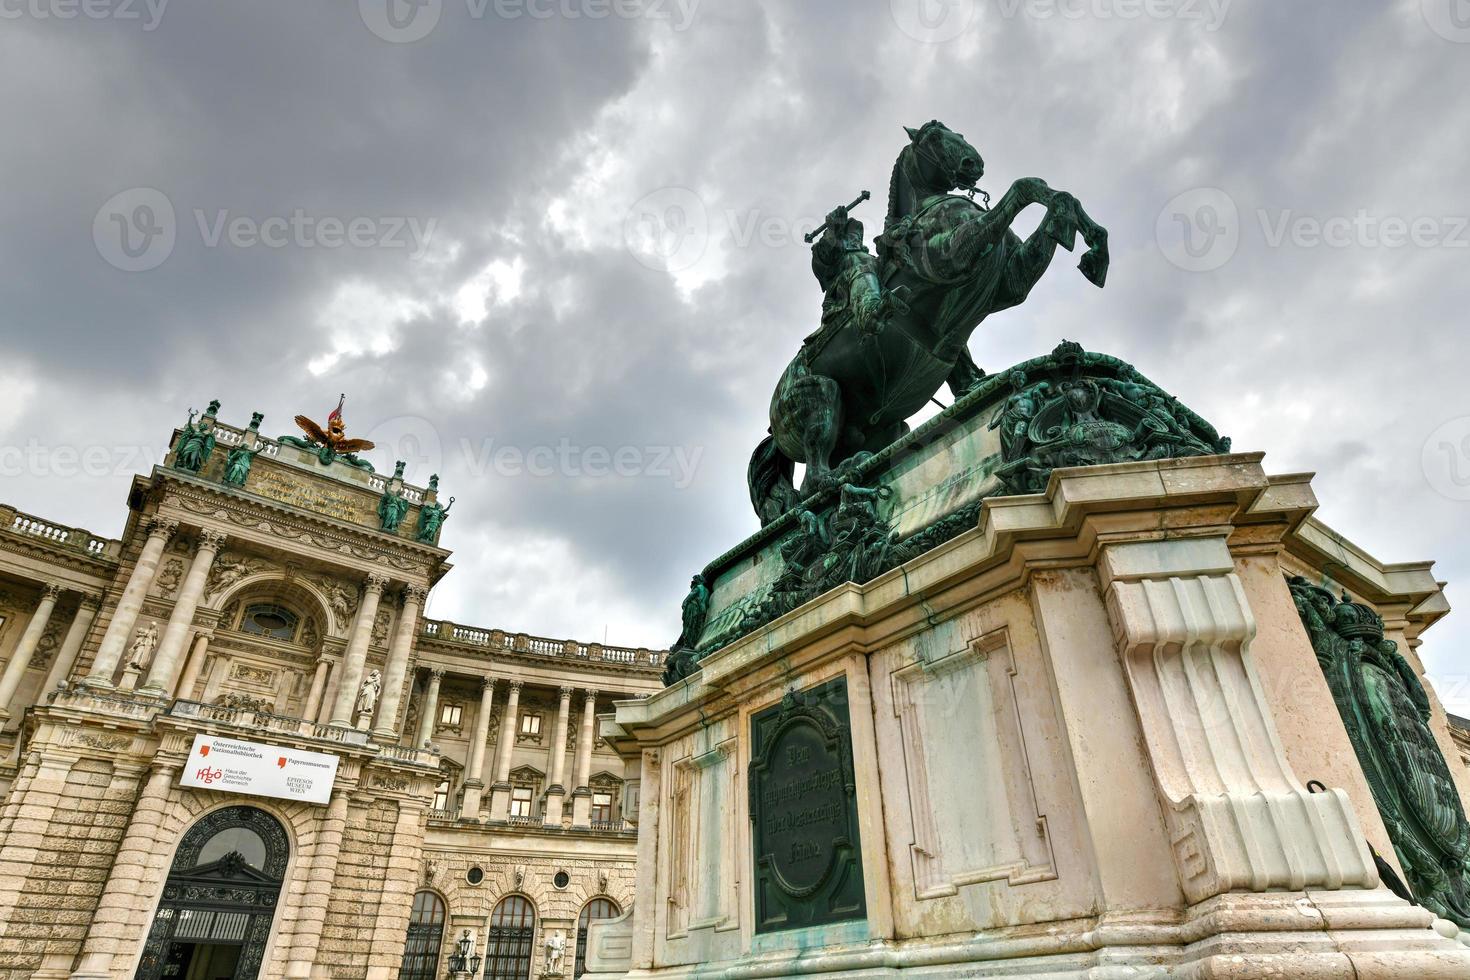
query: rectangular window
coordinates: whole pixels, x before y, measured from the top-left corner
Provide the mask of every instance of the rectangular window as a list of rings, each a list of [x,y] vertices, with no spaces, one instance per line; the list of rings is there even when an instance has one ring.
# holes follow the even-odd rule
[[[442,706],[439,721],[441,725],[459,725],[462,717],[462,706],[458,704],[447,703]]]
[[[593,792],[592,797],[591,819],[598,823],[610,823],[612,818],[612,797],[610,793],[602,792]]]
[[[510,813],[511,817],[532,817],[532,789],[528,787],[515,787],[512,791]]]
[[[521,715],[521,734],[532,735],[538,735],[541,731],[542,715],[533,713],[526,713]]]
[[[432,809],[442,811],[448,809],[449,803],[450,784],[448,780],[445,780],[436,788],[433,800]]]

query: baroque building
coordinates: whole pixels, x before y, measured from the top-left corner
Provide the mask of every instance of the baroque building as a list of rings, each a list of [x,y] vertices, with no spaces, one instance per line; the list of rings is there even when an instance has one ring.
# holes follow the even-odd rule
[[[664,652],[559,640],[424,618],[425,600],[451,566],[438,537],[448,511],[437,490],[376,473],[354,454],[365,445],[345,438],[340,407],[323,430],[300,418],[308,438],[260,436],[258,413],[244,429],[218,421],[216,404],[177,431],[164,464],[132,480],[123,535],[115,541],[0,505],[0,792],[0,976],[8,978],[441,977],[460,946],[486,979],[540,976],[548,953],[579,977],[588,922],[622,914],[631,903],[639,779],[597,735],[597,715],[659,689]]]

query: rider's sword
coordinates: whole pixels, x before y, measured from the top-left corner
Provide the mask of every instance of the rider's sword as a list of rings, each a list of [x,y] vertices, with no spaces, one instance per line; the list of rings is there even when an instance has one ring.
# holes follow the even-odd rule
[[[809,244],[811,243],[828,228],[825,220],[821,225],[811,232],[804,236],[804,241]],[[851,210],[863,202],[870,199],[872,194],[867,190],[863,190],[860,195],[847,206],[847,210]]]

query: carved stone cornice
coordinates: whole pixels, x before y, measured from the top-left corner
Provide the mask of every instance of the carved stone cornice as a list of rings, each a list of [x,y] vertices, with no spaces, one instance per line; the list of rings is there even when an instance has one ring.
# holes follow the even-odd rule
[[[7,532],[0,527],[0,550],[84,574],[105,578],[110,576],[120,564],[117,556],[93,555],[80,550],[58,546],[44,538]]]
[[[172,506],[195,516],[206,516],[324,553],[342,555],[408,572],[429,573],[443,561],[443,551],[405,538],[386,538],[375,530],[306,511],[264,498],[241,499],[187,475],[171,471],[156,473],[167,479],[167,488],[161,495],[163,506]]]

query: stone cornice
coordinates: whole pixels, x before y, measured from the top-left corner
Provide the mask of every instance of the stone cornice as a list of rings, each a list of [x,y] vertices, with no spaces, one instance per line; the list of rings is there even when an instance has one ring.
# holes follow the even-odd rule
[[[448,570],[447,551],[401,538],[394,538],[332,518],[231,488],[225,489],[188,475],[155,466],[153,476],[159,490],[160,509],[179,514],[181,518],[197,524],[202,517],[294,543],[322,555],[336,555],[392,570],[400,580],[411,576],[432,584]]]

